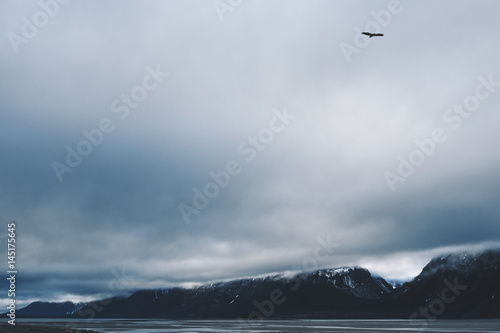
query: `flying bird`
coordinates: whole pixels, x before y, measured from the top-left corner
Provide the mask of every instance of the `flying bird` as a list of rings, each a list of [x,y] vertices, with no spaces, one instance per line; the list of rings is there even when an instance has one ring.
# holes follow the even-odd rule
[[[362,34],[369,36],[369,38],[371,38],[377,36],[384,36],[384,34],[380,33],[363,32],[362,32]]]

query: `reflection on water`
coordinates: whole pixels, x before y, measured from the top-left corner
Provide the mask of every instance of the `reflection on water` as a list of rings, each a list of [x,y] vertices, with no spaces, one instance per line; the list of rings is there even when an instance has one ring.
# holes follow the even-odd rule
[[[217,332],[256,332],[260,333],[271,332],[349,332],[353,333],[360,332],[411,332],[440,333],[466,332],[470,333],[481,332],[500,332],[500,319],[494,320],[462,320],[458,321],[442,320],[429,321],[423,320],[414,321],[404,320],[268,320],[264,321],[226,320],[100,320],[70,320],[64,321],[60,319],[55,320],[43,319],[21,319],[19,325],[33,325],[52,326],[87,329],[105,333],[116,333],[120,332],[135,333],[159,333],[182,332],[186,333]]]

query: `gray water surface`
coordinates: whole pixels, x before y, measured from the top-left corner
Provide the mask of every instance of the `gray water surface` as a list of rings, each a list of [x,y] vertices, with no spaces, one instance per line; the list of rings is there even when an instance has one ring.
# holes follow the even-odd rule
[[[181,332],[186,333],[219,332],[225,333],[236,332],[257,332],[261,333],[272,332],[329,332],[333,333],[342,332],[348,332],[352,333],[359,332],[412,332],[441,333],[466,332],[470,333],[481,332],[500,332],[500,319],[494,320],[435,320],[431,321],[421,320],[417,321],[401,320],[267,320],[261,321],[229,320],[143,320],[137,319],[125,320],[121,319],[107,320],[98,319],[84,320],[62,320],[24,319],[19,321],[19,325],[31,325],[52,326],[87,329],[105,333],[160,333]]]

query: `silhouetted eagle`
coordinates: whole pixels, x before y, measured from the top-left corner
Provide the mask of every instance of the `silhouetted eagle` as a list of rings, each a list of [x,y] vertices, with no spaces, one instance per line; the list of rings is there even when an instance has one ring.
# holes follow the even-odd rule
[[[363,32],[361,33],[370,37],[368,38],[371,38],[375,36],[385,36],[381,33],[373,33],[367,32]]]

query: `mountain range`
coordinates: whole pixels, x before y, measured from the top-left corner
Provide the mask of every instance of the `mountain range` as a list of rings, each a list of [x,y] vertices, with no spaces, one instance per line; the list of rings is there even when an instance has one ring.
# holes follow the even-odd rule
[[[237,318],[249,320],[272,318],[395,318],[425,319],[446,318],[500,318],[500,249],[475,254],[469,253],[452,254],[432,259],[414,279],[401,285],[392,284],[360,267],[347,267],[304,272],[294,275],[276,274],[258,278],[243,279],[209,284],[190,289],[176,288],[137,291],[126,297],[114,297],[87,303],[57,303],[35,302],[17,311],[18,317],[103,318]]]

